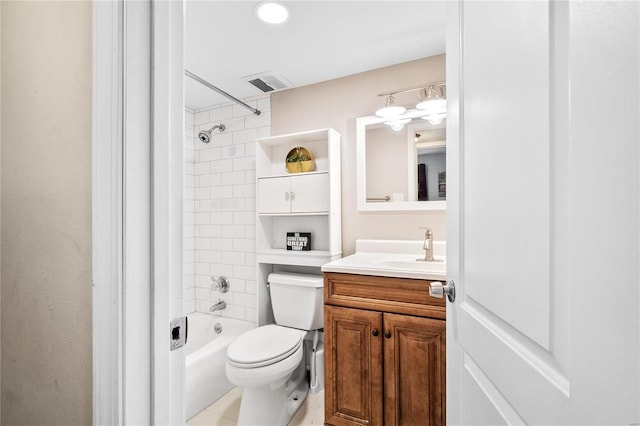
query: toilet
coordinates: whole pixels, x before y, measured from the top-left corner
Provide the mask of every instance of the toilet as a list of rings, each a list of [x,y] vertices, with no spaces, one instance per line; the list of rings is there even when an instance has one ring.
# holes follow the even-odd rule
[[[323,276],[281,272],[269,274],[268,280],[275,323],[253,329],[241,335],[229,345],[227,351],[226,374],[230,382],[243,388],[238,425],[286,425],[297,411],[309,392],[309,380],[307,376],[307,360],[310,356],[305,349],[305,338],[309,332],[323,328]]]

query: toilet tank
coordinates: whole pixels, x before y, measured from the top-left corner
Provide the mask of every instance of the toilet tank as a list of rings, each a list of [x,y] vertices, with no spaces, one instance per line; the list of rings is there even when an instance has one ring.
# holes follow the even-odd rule
[[[323,277],[319,275],[313,275],[283,272],[269,274],[268,281],[270,288],[271,302],[276,323],[283,326],[306,330],[312,330],[323,328]]]

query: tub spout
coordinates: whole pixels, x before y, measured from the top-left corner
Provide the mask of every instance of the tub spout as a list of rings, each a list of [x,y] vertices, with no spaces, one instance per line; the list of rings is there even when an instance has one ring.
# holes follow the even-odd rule
[[[225,301],[221,300],[219,300],[219,301],[211,306],[209,310],[210,312],[214,312],[220,310],[222,310],[226,308],[226,304]]]

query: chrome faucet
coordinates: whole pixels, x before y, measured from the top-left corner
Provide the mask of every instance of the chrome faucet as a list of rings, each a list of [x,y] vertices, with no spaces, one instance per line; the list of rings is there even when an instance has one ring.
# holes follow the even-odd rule
[[[423,248],[425,251],[425,255],[424,259],[418,259],[427,262],[434,262],[433,251],[433,234],[430,228],[421,227],[418,229],[425,229],[425,235],[424,239]]]
[[[211,306],[209,310],[210,312],[214,312],[220,310],[222,310],[226,308],[226,304],[224,300],[219,299],[219,301]]]

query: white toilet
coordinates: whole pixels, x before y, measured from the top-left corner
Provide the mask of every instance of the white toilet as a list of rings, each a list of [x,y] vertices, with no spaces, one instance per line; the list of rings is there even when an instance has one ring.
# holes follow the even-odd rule
[[[307,377],[304,339],[308,332],[323,328],[323,276],[288,273],[270,273],[268,279],[272,306],[276,324],[265,325],[251,330],[243,334],[230,344],[227,351],[226,373],[229,381],[243,389],[238,425],[287,425],[308,394],[309,384]]]

